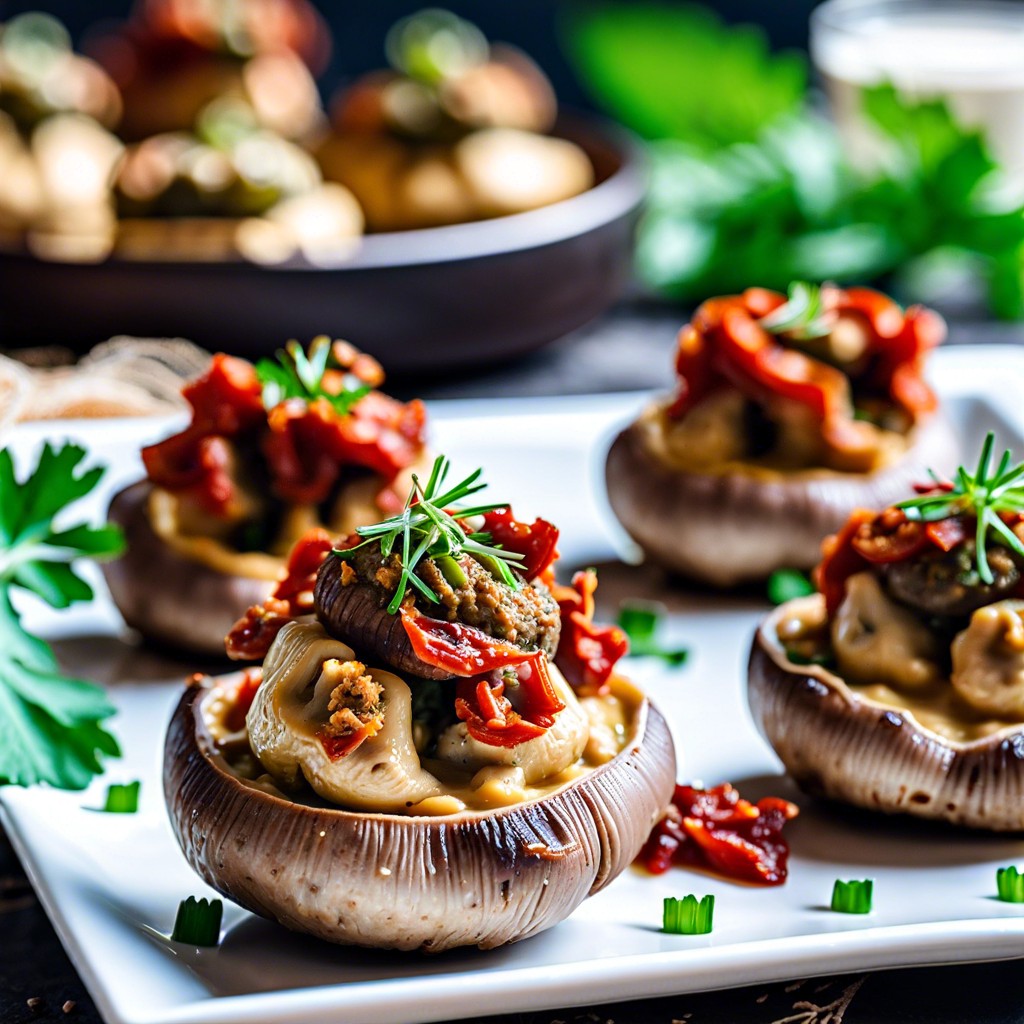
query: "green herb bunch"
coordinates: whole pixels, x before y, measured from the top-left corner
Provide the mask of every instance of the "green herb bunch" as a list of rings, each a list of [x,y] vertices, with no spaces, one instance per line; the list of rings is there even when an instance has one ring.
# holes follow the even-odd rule
[[[976,520],[975,531],[976,556],[979,576],[984,583],[992,584],[994,579],[985,550],[990,539],[1007,547],[1024,558],[1024,545],[1013,531],[1001,518],[1002,514],[1024,514],[1024,463],[1014,464],[1011,450],[1005,450],[996,468],[992,467],[995,439],[994,433],[989,432],[984,441],[977,466],[973,474],[960,465],[952,484],[947,484],[932,474],[937,488],[921,496],[899,503],[896,507],[903,510],[908,520],[929,523],[965,514]]]
[[[296,398],[309,402],[319,399],[327,400],[339,416],[346,416],[355,404],[372,390],[371,386],[350,373],[343,373],[341,391],[325,390],[325,376],[328,370],[338,368],[332,354],[332,341],[326,336],[319,336],[311,344],[308,356],[296,340],[288,341],[285,349],[277,351],[276,360],[263,358],[256,365],[256,373],[262,387],[262,399],[265,409],[270,410],[287,399]]]
[[[437,457],[425,487],[413,474],[413,484],[402,512],[377,524],[358,528],[357,534],[366,539],[355,547],[333,551],[338,558],[347,558],[368,545],[379,544],[381,554],[386,560],[394,553],[399,555],[401,563],[400,581],[388,606],[389,614],[397,612],[410,585],[431,602],[438,603],[440,598],[413,572],[424,558],[431,558],[453,586],[465,585],[466,577],[457,560],[463,553],[471,555],[503,583],[518,591],[519,583],[509,567],[523,560],[522,555],[491,544],[491,535],[485,532],[466,532],[460,521],[492,511],[509,507],[506,502],[456,507],[456,503],[486,488],[481,480],[482,470],[478,469],[454,486],[443,490],[450,467],[450,461],[443,455]]]
[[[0,450],[0,720],[0,783],[28,785],[44,781],[60,788],[80,789],[103,770],[99,755],[119,756],[118,743],[100,724],[116,711],[98,686],[63,674],[49,645],[25,629],[13,598],[17,591],[33,594],[55,609],[93,599],[92,587],[73,569],[75,559],[116,556],[123,549],[123,534],[114,526],[93,527],[83,522],[67,527],[56,527],[55,520],[69,507],[92,491],[104,472],[98,467],[75,474],[87,453],[72,443],[57,449],[44,445],[35,468],[22,482],[17,479],[11,454],[7,449]]]
[[[752,26],[726,27],[704,8],[658,3],[578,4],[565,29],[566,49],[584,84],[609,111],[649,140],[652,174],[647,210],[640,226],[637,257],[639,274],[651,288],[684,302],[741,290],[753,283],[783,291],[791,280],[859,281],[898,271],[912,293],[924,278],[920,270],[982,274],[987,280],[991,309],[1000,316],[1024,316],[1024,206],[999,194],[999,169],[979,131],[958,125],[942,101],[910,102],[887,84],[863,90],[863,114],[888,145],[884,165],[868,171],[847,159],[835,127],[817,113],[808,89],[805,58],[794,52],[772,54],[762,31]]]

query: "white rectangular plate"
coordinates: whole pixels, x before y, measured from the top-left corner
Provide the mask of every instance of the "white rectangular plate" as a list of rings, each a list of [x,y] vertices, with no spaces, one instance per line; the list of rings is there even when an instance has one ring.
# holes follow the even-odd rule
[[[1024,908],[995,900],[995,868],[1024,858],[1024,841],[836,810],[797,795],[750,722],[745,696],[745,662],[754,625],[766,606],[749,598],[715,598],[660,591],[656,574],[617,564],[622,538],[608,519],[600,464],[612,432],[640,409],[643,395],[588,398],[437,403],[432,407],[435,450],[452,454],[458,470],[483,465],[496,494],[515,497],[517,512],[548,516],[562,527],[564,565],[600,563],[605,614],[627,595],[661,598],[673,610],[665,640],[692,648],[689,664],[675,671],[643,658],[630,662],[629,670],[666,712],[677,740],[682,778],[713,784],[730,779],[752,798],[771,792],[799,800],[804,813],[786,829],[793,848],[790,880],[780,888],[754,888],[675,868],[657,879],[630,870],[565,922],[535,939],[492,952],[466,951],[432,957],[344,949],[295,935],[229,905],[221,947],[200,953],[167,940],[179,899],[207,893],[178,850],[164,813],[160,765],[164,724],[180,692],[182,670],[117,638],[117,617],[103,601],[82,614],[55,615],[31,608],[32,624],[45,629],[74,671],[109,683],[120,713],[114,724],[126,754],[86,793],[0,789],[4,823],[56,928],[109,1024],[254,1024],[297,1021],[395,1024],[688,992],[839,971],[1019,956],[1024,948]],[[939,351],[933,377],[970,450],[987,428],[1024,454],[1024,351],[981,347]],[[25,427],[13,438],[22,459],[45,437],[74,436],[115,469],[111,486],[138,476],[137,445],[169,429],[167,422],[133,425],[59,424]],[[666,936],[659,931],[663,896],[716,894],[715,932],[701,937]],[[875,911],[865,918],[833,914],[826,909],[834,879],[875,878]],[[97,813],[108,782],[142,779],[141,809],[134,817]]]

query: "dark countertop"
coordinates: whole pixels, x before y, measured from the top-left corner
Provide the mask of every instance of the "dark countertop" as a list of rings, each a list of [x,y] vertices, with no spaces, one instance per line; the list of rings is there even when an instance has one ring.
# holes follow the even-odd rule
[[[842,1024],[1024,1024],[1024,988],[1020,960],[1006,963],[912,969],[787,982],[705,994],[488,1018],[494,1024]],[[390,390],[437,398],[575,394],[667,387],[675,332],[683,315],[659,305],[636,304],[619,308],[604,319],[512,366],[493,367],[468,376],[394,383]],[[0,831],[0,1024],[66,1021],[100,1024],[101,1020],[41,908],[11,848]],[[953,323],[950,340],[955,343],[1024,343],[1024,325]],[[624,1000],[640,996],[640,992],[622,992]]]

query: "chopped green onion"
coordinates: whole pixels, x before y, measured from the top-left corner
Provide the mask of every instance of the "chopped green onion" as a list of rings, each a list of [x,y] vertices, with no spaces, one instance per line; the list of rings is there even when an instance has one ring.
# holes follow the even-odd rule
[[[618,625],[626,634],[630,642],[630,654],[637,656],[647,656],[660,658],[672,667],[682,666],[688,659],[689,652],[686,648],[666,649],[657,642],[657,634],[667,611],[661,603],[639,600],[623,601],[620,606]]]
[[[179,904],[171,940],[188,945],[212,947],[218,945],[224,905],[220,899],[195,898],[190,896]]]
[[[139,795],[141,783],[137,780],[127,784],[112,784],[108,787],[105,805],[103,810],[108,813],[125,813],[129,814],[138,812]]]
[[[1014,903],[1024,903],[1024,873],[1020,873],[1015,866],[1000,867],[997,871],[997,887],[999,899],[1005,902]]]
[[[769,600],[775,605],[780,605],[793,599],[810,595],[815,593],[815,587],[806,574],[797,570],[787,569],[779,569],[770,575],[767,584],[767,592]]]
[[[715,897],[709,894],[698,901],[694,895],[690,894],[681,899],[670,897],[664,898],[663,917],[663,931],[670,934],[682,934],[691,935],[706,934],[712,932]]]
[[[873,879],[844,881],[836,880],[834,885],[831,902],[831,908],[834,912],[852,914],[866,914],[872,911]]]

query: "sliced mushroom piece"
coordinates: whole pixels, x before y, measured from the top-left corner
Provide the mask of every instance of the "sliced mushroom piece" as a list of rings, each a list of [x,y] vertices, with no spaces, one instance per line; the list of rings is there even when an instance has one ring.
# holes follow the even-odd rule
[[[379,732],[343,757],[331,759],[319,737],[330,715],[328,708],[333,684],[321,667],[330,659],[352,661],[355,656],[351,648],[328,635],[318,623],[291,622],[283,628],[264,661],[263,679],[247,717],[250,743],[261,764],[281,785],[293,787],[303,777],[318,795],[328,801],[348,807],[394,812],[443,792],[439,781],[422,768],[413,740],[410,688],[392,673],[377,669],[368,670],[373,681],[382,687],[383,725]]]
[[[855,692],[838,674],[818,665],[797,665],[789,660],[778,637],[778,625],[788,619],[816,620],[825,614],[821,594],[781,604],[762,624],[754,639],[749,666],[748,697],[753,719],[797,783],[805,790],[873,810],[949,821],[954,824],[997,831],[1024,830],[1024,724],[1008,725],[980,738],[961,742],[946,737],[922,725],[913,714]]]
[[[204,716],[204,705],[230,684],[230,679],[207,679],[187,690],[172,717],[165,748],[165,791],[173,829],[189,862],[210,885],[251,911],[329,941],[375,947],[437,951],[468,945],[490,948],[531,936],[563,920],[589,895],[599,891],[631,863],[671,797],[675,779],[675,754],[666,721],[645,699],[635,708],[626,745],[615,758],[544,796],[488,812],[429,817],[354,812],[292,801],[236,776],[219,753]]]
[[[973,614],[967,627],[957,635],[952,644],[952,685],[968,705],[982,712],[998,716],[1024,719],[1024,600],[1003,600],[978,609]]]
[[[922,687],[934,681],[940,675],[938,643],[932,631],[910,611],[891,600],[883,590],[877,577],[871,571],[852,575],[846,582],[846,596],[836,613],[831,628],[833,648],[840,671],[845,677],[858,682],[887,682],[901,688]]]
[[[688,470],[673,464],[660,437],[658,406],[653,407],[617,436],[607,456],[606,477],[609,500],[617,518],[650,559],[686,576],[723,587],[762,579],[778,568],[810,569],[819,561],[821,540],[841,527],[855,507],[884,508],[904,498],[931,468],[940,473],[955,468],[959,446],[949,422],[936,415],[912,430],[905,455],[893,464],[868,474],[819,469],[785,472],[728,464],[720,472]]]

